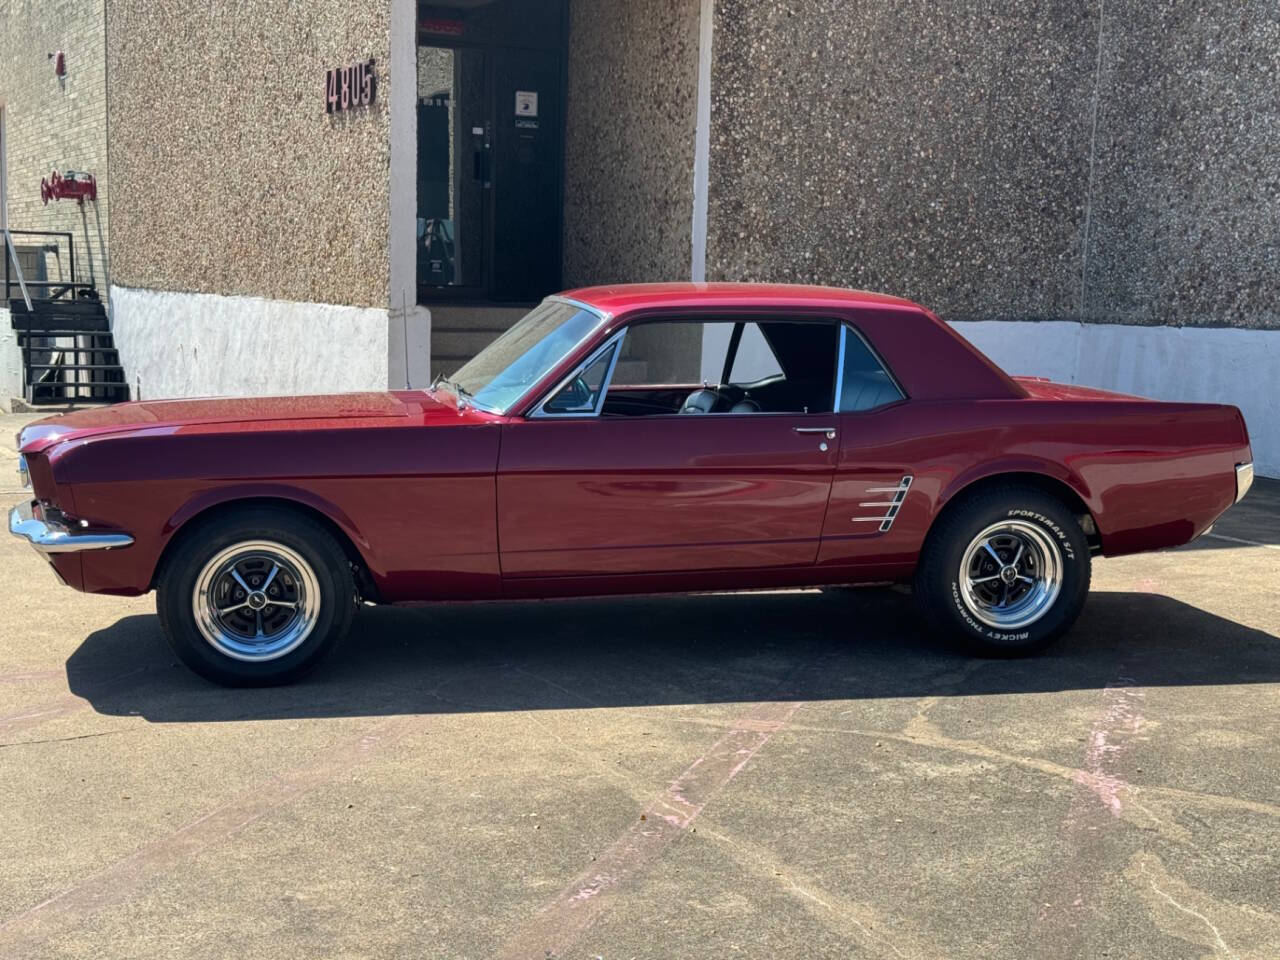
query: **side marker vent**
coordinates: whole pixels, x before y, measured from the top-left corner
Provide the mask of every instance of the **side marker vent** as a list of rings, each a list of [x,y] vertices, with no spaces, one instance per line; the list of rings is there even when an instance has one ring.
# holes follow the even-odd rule
[[[884,494],[887,498],[874,501],[859,503],[860,508],[876,508],[876,515],[853,517],[852,523],[879,523],[879,532],[889,532],[913,480],[911,474],[903,477],[899,485],[890,487],[872,487],[865,491],[869,494]]]

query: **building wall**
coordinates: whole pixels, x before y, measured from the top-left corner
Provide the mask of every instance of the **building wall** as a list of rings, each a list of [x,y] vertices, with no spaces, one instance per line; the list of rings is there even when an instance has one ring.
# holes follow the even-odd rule
[[[769,0],[720,0],[716,5],[712,102],[709,274],[719,278],[816,281],[888,290],[922,301],[950,320],[1059,319],[1163,325],[1280,327],[1275,290],[1280,279],[1280,233],[1275,194],[1280,178],[1280,9],[1273,4],[1154,4],[1146,0],[982,4],[910,2],[888,5],[865,0],[800,6]]]
[[[893,292],[929,305],[1013,370],[1181,401],[1210,399],[1238,404],[1252,427],[1259,463],[1280,474],[1280,444],[1271,385],[1280,381],[1280,127],[1280,9],[1274,4],[1157,4],[1144,0],[966,3],[782,3],[777,0],[719,0],[715,3],[707,258],[709,279],[817,282]],[[1258,335],[1241,339],[1232,328],[1248,328]]]
[[[0,97],[6,131],[9,224],[10,228],[72,232],[78,280],[95,282],[105,297],[110,266],[106,250],[108,231],[107,118],[105,76],[104,0],[18,0],[0,5]],[[97,177],[99,200],[84,206],[65,200],[42,204],[39,182],[53,171],[88,171]],[[61,261],[52,254],[46,256],[45,270],[50,279],[70,278],[66,244],[60,246]],[[58,79],[48,54],[63,50],[67,69],[66,77]],[[18,236],[14,243],[25,246],[36,241]]]
[[[124,287],[253,296],[271,299],[387,308],[389,297],[389,72],[390,2],[355,5],[328,0],[259,0],[235,10],[183,0],[107,0],[111,165],[118,188],[112,199],[119,216],[113,238],[114,281]],[[325,70],[370,58],[376,59],[379,85],[376,104],[344,113],[326,114],[323,95]]]
[[[692,191],[699,10],[698,0],[570,0],[565,185],[564,281],[567,287],[596,283],[688,279],[691,253]]]

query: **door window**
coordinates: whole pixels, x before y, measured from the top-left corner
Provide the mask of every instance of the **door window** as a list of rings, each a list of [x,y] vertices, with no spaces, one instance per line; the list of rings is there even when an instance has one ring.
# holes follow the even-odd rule
[[[835,321],[800,321],[786,320],[681,322],[675,320],[637,323],[628,328],[616,374],[608,390],[601,412],[606,416],[645,416],[713,414],[830,413],[833,409],[839,329]]]

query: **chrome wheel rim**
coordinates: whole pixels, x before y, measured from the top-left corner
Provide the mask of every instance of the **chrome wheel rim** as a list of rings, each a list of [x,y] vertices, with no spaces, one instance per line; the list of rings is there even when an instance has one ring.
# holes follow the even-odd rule
[[[1012,630],[1028,626],[1043,617],[1053,605],[1061,592],[1064,568],[1061,550],[1050,534],[1037,525],[1025,521],[1009,520],[990,525],[973,538],[963,555],[959,575],[961,597],[969,613],[984,624],[1001,630]]]
[[[206,563],[197,577],[192,599],[196,623],[203,637],[218,652],[238,660],[256,662],[281,658],[299,647],[313,631],[320,612],[320,589],[314,572],[309,563],[293,549],[272,541],[245,541],[222,550]]]

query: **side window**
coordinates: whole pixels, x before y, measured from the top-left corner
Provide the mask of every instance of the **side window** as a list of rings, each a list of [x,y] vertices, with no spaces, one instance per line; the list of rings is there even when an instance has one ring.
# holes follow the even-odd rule
[[[839,412],[859,412],[872,410],[904,399],[903,395],[893,380],[859,334],[846,327],[842,332],[843,348],[839,403]]]
[[[773,378],[784,377],[784,372],[776,356],[757,323],[749,322],[744,324],[729,379],[730,384],[753,384]]]
[[[615,356],[619,348],[618,342],[614,342],[600,354],[585,368],[542,405],[542,413],[546,415],[592,415],[598,412],[604,386]]]

